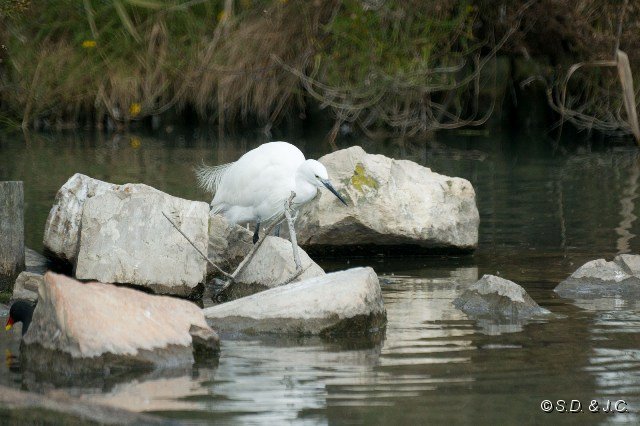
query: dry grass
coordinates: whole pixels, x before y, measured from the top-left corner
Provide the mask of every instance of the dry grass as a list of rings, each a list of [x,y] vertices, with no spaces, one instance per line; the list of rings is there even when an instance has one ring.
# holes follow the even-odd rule
[[[528,2],[477,0],[390,1],[360,0],[299,1],[267,0],[252,2],[244,0],[116,0],[108,2],[93,0],[61,0],[54,3],[44,0],[12,0],[0,10],[0,43],[7,46],[0,54],[0,122],[21,124],[26,127],[102,126],[108,122],[120,127],[153,115],[193,109],[202,120],[228,126],[241,122],[269,126],[304,115],[311,105],[329,112],[334,119],[333,137],[343,122],[353,122],[366,132],[381,128],[403,136],[430,130],[482,124],[491,113],[494,100],[493,60],[499,51],[538,62],[540,73],[530,77],[545,84],[553,96],[573,63],[612,58],[621,1],[591,0],[535,0]],[[592,71],[573,76],[564,104],[605,121],[619,118],[622,100],[615,73]],[[629,54],[632,72],[638,76],[640,44],[640,6],[630,1],[618,45]]]

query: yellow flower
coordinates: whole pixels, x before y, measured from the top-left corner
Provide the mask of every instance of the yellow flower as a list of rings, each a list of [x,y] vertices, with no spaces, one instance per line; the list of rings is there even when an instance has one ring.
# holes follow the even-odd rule
[[[129,111],[131,116],[134,117],[141,113],[141,105],[138,103],[132,103],[130,106]]]
[[[86,40],[82,42],[82,47],[86,49],[94,48],[98,45],[97,44],[95,40]]]
[[[135,136],[130,138],[130,146],[135,149],[139,148],[141,145],[141,141],[137,136],[136,138]]]

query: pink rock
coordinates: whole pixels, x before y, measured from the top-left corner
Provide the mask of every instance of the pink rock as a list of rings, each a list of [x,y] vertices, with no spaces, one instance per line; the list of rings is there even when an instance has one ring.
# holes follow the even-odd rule
[[[216,352],[219,347],[219,337],[207,324],[200,308],[190,302],[165,296],[150,295],[133,289],[95,282],[83,283],[63,275],[47,272],[38,289],[38,303],[34,312],[32,323],[24,337],[25,353],[28,362],[50,366],[58,361],[66,362],[65,371],[78,367],[82,370],[124,362],[128,365],[138,363],[171,366],[192,363],[194,346],[200,351],[203,347],[209,352]],[[83,363],[79,360],[91,361]]]

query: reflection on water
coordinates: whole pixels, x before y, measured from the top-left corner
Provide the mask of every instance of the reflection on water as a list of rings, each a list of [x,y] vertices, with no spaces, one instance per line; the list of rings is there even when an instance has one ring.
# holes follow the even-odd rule
[[[560,417],[543,414],[539,408],[541,400],[579,399],[585,408],[590,400],[626,400],[631,413],[563,415],[563,422],[581,424],[587,421],[601,423],[640,422],[640,301],[613,298],[574,301],[560,298],[551,290],[584,262],[597,258],[611,259],[619,252],[640,252],[637,197],[640,160],[636,148],[566,141],[549,143],[544,133],[469,138],[450,135],[444,140],[427,143],[378,143],[366,140],[349,140],[342,144],[361,144],[369,152],[411,159],[442,173],[465,177],[473,183],[481,216],[480,245],[474,257],[391,258],[387,257],[324,259],[320,263],[327,271],[362,265],[372,266],[380,275],[389,321],[383,340],[341,341],[225,336],[218,365],[196,365],[186,370],[153,372],[121,380],[77,383],[62,390],[84,399],[185,420],[262,423],[443,423],[539,423]],[[209,196],[196,188],[192,167],[202,161],[212,164],[233,161],[242,152],[266,141],[255,136],[218,140],[201,130],[176,131],[156,137],[144,136],[56,135],[0,136],[0,179],[25,180],[27,245],[40,250],[44,223],[57,189],[76,171],[115,183],[142,182],[181,197],[209,201]],[[551,319],[524,324],[501,324],[471,321],[451,304],[462,288],[488,272],[520,283],[539,304],[556,314]],[[7,356],[0,368],[0,383],[34,390],[43,384],[23,373],[18,359]],[[316,158],[331,149],[314,138],[297,138],[304,152]],[[19,355],[18,330],[0,336],[0,352]],[[0,309],[0,322],[8,313]]]
[[[636,236],[629,231],[633,223],[638,218],[633,213],[635,209],[634,201],[637,196],[638,182],[638,178],[640,175],[640,169],[639,160],[636,160],[629,169],[629,180],[627,186],[623,191],[623,196],[620,201],[621,208],[620,209],[621,220],[619,225],[616,229],[616,233],[620,236],[617,241],[617,249],[620,254],[629,252],[630,250],[629,241]]]

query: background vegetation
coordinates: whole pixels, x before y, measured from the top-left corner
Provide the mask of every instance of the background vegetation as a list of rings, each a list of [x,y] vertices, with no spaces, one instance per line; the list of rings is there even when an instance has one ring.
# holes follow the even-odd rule
[[[528,2],[504,0],[397,0],[259,1],[237,0],[7,0],[0,3],[0,119],[4,125],[37,128],[94,127],[123,127],[155,117],[171,121],[196,120],[216,123],[225,128],[238,125],[271,126],[326,114],[334,124],[329,137],[334,137],[346,123],[368,133],[383,132],[401,135],[484,124],[502,104],[537,91],[543,94],[550,111],[582,128],[593,128],[612,133],[631,133],[615,67],[591,66],[593,61],[613,61],[618,47],[627,53],[635,76],[640,75],[640,5],[626,0],[533,0]]]

